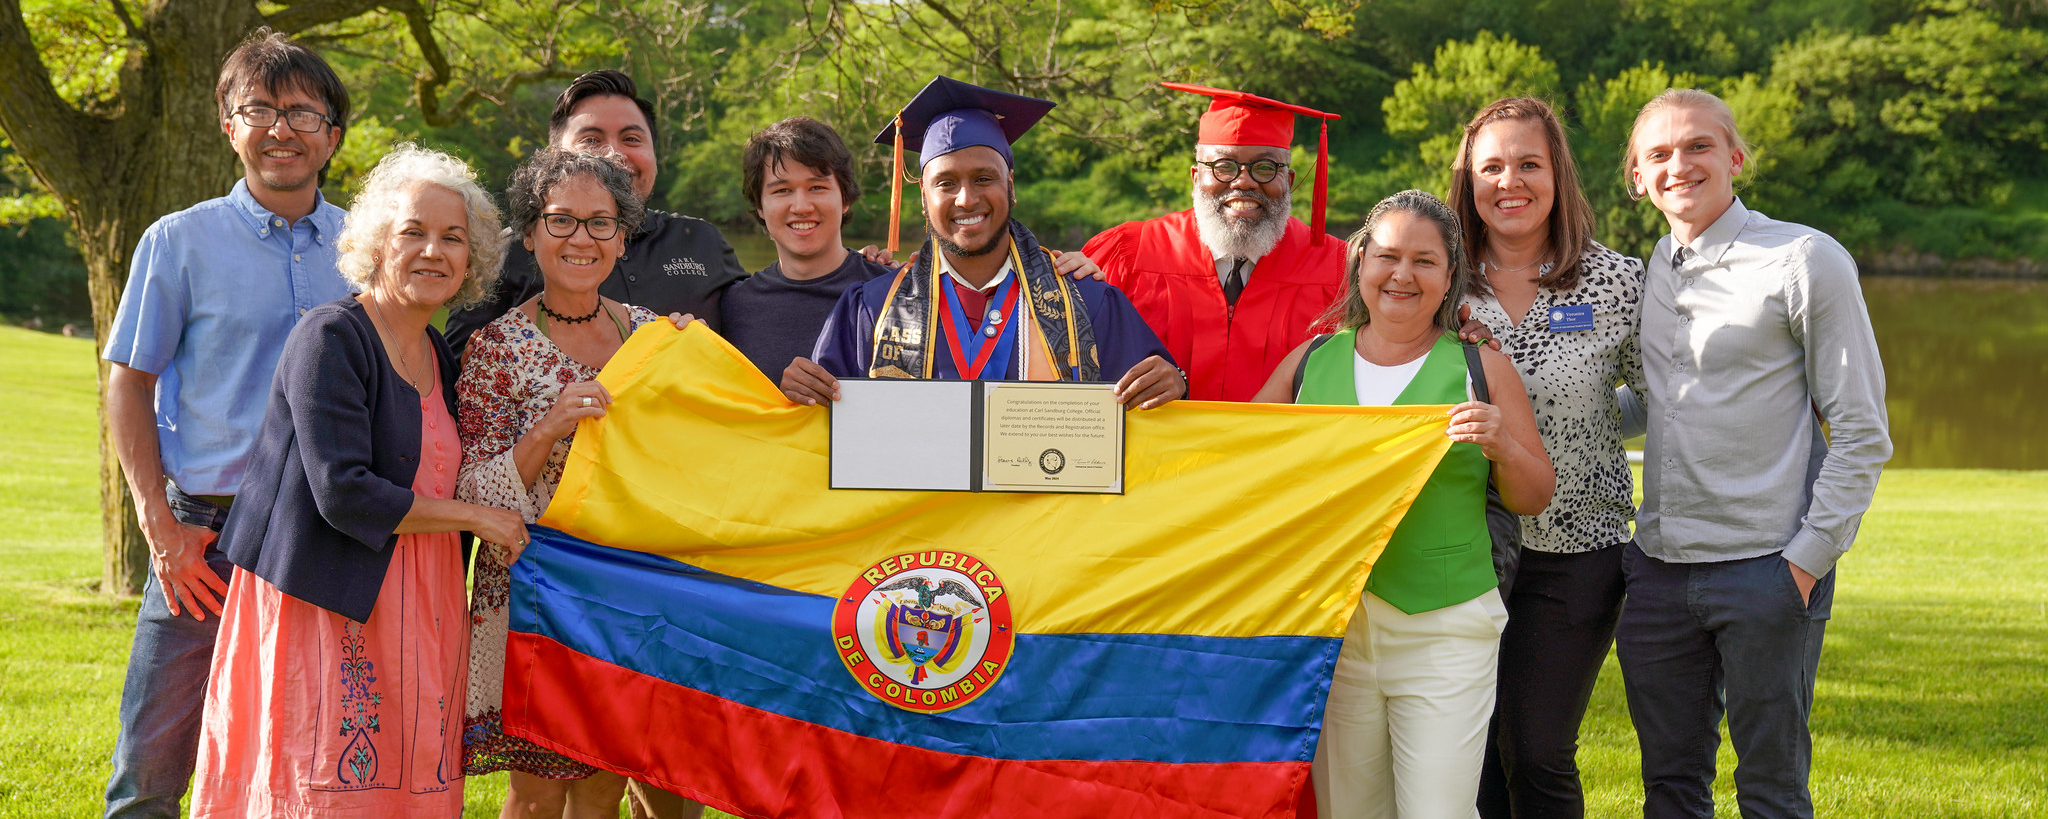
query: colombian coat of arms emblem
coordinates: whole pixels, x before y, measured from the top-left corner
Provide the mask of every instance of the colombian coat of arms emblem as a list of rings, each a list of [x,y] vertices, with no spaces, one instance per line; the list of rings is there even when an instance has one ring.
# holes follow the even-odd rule
[[[937,550],[897,554],[867,567],[836,604],[832,623],[835,642],[842,662],[863,689],[893,706],[923,713],[937,713],[961,707],[987,691],[1008,666],[1014,641],[1007,593],[999,576],[980,559],[957,551]]]

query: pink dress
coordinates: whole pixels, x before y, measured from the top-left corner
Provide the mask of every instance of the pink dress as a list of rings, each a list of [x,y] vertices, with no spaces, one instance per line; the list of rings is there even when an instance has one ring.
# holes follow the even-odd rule
[[[233,574],[216,645],[205,706],[191,817],[290,817],[294,819],[384,819],[388,817],[458,817],[462,811],[461,729],[468,670],[468,609],[459,535],[452,533],[399,535],[370,620],[364,624],[286,595],[264,580],[238,567]],[[437,385],[422,401],[422,451],[413,491],[429,497],[452,498],[460,465],[460,440]]]

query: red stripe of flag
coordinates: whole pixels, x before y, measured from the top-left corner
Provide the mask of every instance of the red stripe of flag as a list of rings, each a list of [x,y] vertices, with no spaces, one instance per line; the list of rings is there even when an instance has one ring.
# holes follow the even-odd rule
[[[1288,819],[1314,815],[1306,762],[1186,763],[1060,760],[1007,760],[935,751],[853,734],[747,706],[584,655],[546,637],[514,631],[508,643],[504,696],[504,730],[576,759],[649,782],[739,816],[781,819],[913,815],[936,818],[1041,819],[1046,816],[1097,816]]]

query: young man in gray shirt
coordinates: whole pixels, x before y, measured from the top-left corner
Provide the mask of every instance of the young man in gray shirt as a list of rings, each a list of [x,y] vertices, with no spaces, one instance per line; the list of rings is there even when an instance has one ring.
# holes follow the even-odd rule
[[[1850,546],[1891,450],[1884,399],[1884,374],[1852,257],[1827,234],[1750,211],[1734,196],[1733,181],[1749,156],[1726,103],[1704,91],[1668,90],[1641,109],[1625,158],[1632,194],[1650,198],[1672,227],[1649,260],[1640,337],[1644,358],[1647,437],[1637,538],[1624,555],[1627,595],[1616,638],[1629,706],[1642,751],[1646,817],[1711,817],[1719,721],[1725,712],[1738,761],[1733,779],[1744,817],[1811,817],[1809,716],[1825,624],[1830,615],[1837,561]]]

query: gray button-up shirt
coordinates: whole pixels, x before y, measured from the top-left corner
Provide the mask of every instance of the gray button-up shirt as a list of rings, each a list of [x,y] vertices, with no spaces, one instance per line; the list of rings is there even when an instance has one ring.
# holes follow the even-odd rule
[[[1737,202],[1683,250],[1669,234],[1660,241],[1649,263],[1640,333],[1648,414],[1643,505],[1638,516],[1638,541],[1646,554],[1669,563],[1716,562],[1779,553],[1816,577],[1825,575],[1849,547],[1892,450],[1884,401],[1884,373],[1852,257],[1831,237],[1804,226],[1773,220]],[[1823,438],[1815,412],[1830,425]]]

